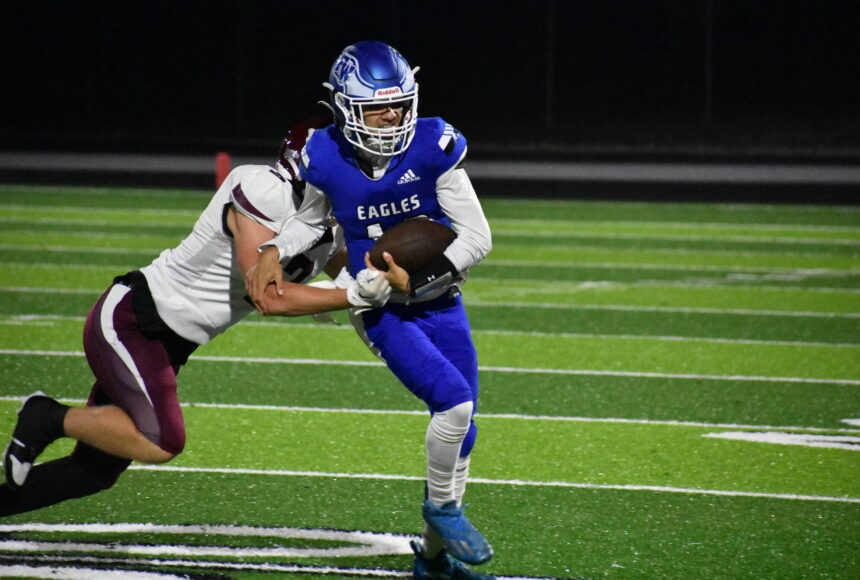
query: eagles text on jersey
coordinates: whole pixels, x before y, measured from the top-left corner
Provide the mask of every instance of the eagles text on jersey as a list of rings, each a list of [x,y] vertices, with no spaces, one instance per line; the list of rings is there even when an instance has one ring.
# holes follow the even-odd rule
[[[353,147],[334,124],[313,134],[302,153],[301,175],[309,183],[323,191],[330,199],[334,216],[343,228],[350,258],[350,269],[354,275],[364,267],[363,257],[381,233],[400,222],[421,215],[451,225],[439,204],[436,193],[436,181],[443,174],[457,167],[465,156],[467,144],[465,138],[455,129],[440,118],[419,118],[411,145],[405,152],[393,157],[385,174],[376,180],[367,177],[358,166]]]

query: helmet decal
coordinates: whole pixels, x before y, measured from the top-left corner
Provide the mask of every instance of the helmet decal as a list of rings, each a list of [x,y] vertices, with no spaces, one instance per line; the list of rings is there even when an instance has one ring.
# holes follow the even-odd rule
[[[353,55],[344,52],[335,63],[332,69],[332,78],[337,82],[336,86],[341,89],[345,89],[347,80],[352,76],[358,67],[358,63]]]

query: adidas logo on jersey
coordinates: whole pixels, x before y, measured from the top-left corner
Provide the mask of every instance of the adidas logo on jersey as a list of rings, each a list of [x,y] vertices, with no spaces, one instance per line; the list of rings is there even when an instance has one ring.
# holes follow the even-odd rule
[[[410,168],[401,177],[397,182],[398,185],[414,182],[420,180],[421,178],[415,174]]]

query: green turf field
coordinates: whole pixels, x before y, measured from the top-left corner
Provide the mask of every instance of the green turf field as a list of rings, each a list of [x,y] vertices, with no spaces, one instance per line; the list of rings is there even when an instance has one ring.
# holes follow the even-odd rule
[[[472,273],[464,291],[481,365],[480,438],[473,454],[468,513],[497,550],[482,572],[517,578],[722,579],[860,578],[860,207],[488,200],[483,202],[494,233],[494,251]],[[367,351],[350,326],[253,316],[197,352],[179,376],[189,440],[184,454],[165,466],[134,465],[109,492],[0,521],[0,576],[69,578],[408,578],[411,561],[405,541],[421,529],[424,409]],[[87,311],[114,276],[143,265],[187,234],[210,195],[206,192],[0,186],[0,434],[11,435],[20,398],[37,389],[79,403],[88,393],[92,378],[81,351],[81,327]],[[45,459],[67,453],[71,444],[63,439],[47,449]]]

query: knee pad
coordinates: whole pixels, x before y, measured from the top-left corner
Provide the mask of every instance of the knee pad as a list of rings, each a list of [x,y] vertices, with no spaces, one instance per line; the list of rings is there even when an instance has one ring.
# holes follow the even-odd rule
[[[469,401],[455,406],[445,411],[436,413],[433,416],[430,423],[430,429],[433,435],[443,442],[450,443],[457,443],[462,441],[470,429],[473,406],[473,402]]]

